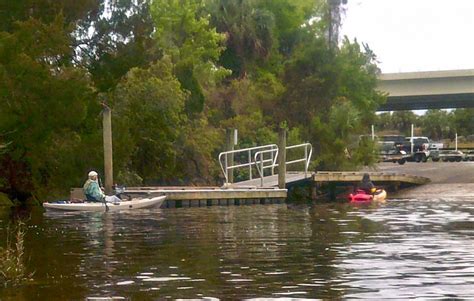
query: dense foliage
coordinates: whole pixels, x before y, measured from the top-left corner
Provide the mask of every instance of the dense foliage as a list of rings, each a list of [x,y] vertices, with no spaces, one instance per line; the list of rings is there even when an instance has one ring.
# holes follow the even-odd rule
[[[282,0],[136,0],[111,1],[99,0],[18,1],[0,0],[1,13],[6,15],[0,18],[0,191],[22,201],[53,199],[66,194],[71,186],[80,186],[88,170],[93,168],[101,171],[103,151],[101,141],[101,108],[104,103],[113,109],[114,169],[117,182],[129,185],[151,184],[219,184],[222,180],[217,163],[217,154],[224,149],[225,128],[238,128],[240,137],[238,148],[276,142],[278,128],[283,124],[289,127],[289,143],[311,142],[315,149],[313,168],[324,169],[357,168],[360,164],[371,164],[371,145],[360,144],[353,138],[365,132],[376,119],[375,110],[385,99],[375,89],[378,70],[374,55],[367,46],[345,39],[339,44],[338,29],[346,1]],[[459,116],[458,123],[469,117]]]
[[[378,115],[375,123],[376,127],[376,131],[380,131],[386,133],[395,133],[409,136],[412,124],[414,125],[419,135],[426,136],[433,140],[454,139],[455,135],[462,136],[474,142],[472,135],[474,132],[474,109],[439,110],[427,110],[423,115],[417,115],[411,111],[402,111],[390,113],[385,113]]]

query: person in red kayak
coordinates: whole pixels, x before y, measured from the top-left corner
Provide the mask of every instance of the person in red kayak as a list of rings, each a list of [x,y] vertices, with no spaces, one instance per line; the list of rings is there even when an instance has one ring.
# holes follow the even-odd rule
[[[373,194],[376,192],[376,188],[372,182],[368,173],[365,173],[363,176],[362,181],[358,183],[357,188],[358,189],[362,190],[367,194]]]

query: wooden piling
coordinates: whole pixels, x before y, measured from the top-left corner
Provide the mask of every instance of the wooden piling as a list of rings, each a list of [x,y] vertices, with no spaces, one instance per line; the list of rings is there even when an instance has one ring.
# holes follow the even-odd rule
[[[318,199],[318,184],[316,182],[312,182],[310,186],[311,192],[311,200],[313,201],[317,201]]]
[[[226,129],[226,151],[233,151],[234,149],[234,129]],[[232,166],[234,162],[234,154],[227,154],[227,162],[228,166]],[[229,183],[233,183],[233,169],[229,169],[231,170],[228,170],[228,181]]]
[[[111,194],[113,191],[112,187],[113,185],[113,165],[112,142],[112,133],[111,114],[111,110],[108,106],[104,105],[103,116],[103,134],[104,156],[105,190],[105,194]]]
[[[278,158],[278,187],[283,190],[286,186],[286,129],[282,127],[279,132],[278,149],[279,149]]]

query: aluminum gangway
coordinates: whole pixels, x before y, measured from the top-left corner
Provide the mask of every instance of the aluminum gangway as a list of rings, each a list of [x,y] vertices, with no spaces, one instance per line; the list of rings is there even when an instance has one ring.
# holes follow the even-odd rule
[[[252,186],[257,187],[274,187],[278,186],[278,160],[279,150],[277,144],[267,144],[269,145],[259,146],[229,151],[221,152],[218,158],[225,180],[225,186],[240,187]],[[311,173],[308,172],[312,154],[312,147],[310,143],[302,143],[302,144],[287,146],[285,149],[287,155],[293,152],[292,159],[285,162],[286,166],[302,165],[302,171],[290,171],[286,173],[286,183],[289,183],[306,179],[311,178]],[[238,171],[239,173],[236,182],[230,183],[230,172]]]

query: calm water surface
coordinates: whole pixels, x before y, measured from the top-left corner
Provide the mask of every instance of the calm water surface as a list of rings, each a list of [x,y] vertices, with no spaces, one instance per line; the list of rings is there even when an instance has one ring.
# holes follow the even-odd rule
[[[33,281],[16,288],[0,288],[0,300],[83,300],[87,297],[121,296],[133,300],[145,300],[212,297],[222,299],[285,298],[320,298],[329,299],[352,298],[474,298],[474,202],[455,200],[411,201],[395,200],[379,206],[357,207],[339,203],[308,206],[266,205],[142,210],[129,212],[64,214],[32,210],[28,223],[26,249],[29,258],[28,269],[35,272]],[[0,240],[4,246],[6,226],[11,218],[10,211],[0,211]]]

